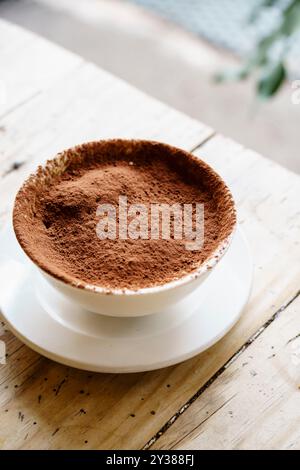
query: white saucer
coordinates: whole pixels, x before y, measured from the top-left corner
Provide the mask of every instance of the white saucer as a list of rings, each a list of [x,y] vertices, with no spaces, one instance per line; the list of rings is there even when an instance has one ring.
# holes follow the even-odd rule
[[[73,305],[53,289],[42,277],[20,249],[11,228],[5,232],[0,241],[1,250],[0,265],[0,303],[3,316],[13,333],[31,348],[53,360],[78,368],[91,371],[119,373],[152,370],[168,366],[190,358],[210,347],[228,332],[238,319],[249,296],[252,278],[252,263],[247,243],[239,227],[228,251],[205,282],[184,301],[177,305],[170,311],[145,317],[125,318],[114,318],[91,313]]]

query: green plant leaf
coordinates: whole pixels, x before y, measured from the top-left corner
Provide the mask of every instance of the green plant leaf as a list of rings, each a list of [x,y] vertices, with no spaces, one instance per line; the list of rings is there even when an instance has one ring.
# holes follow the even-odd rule
[[[265,100],[269,98],[275,94],[278,90],[284,81],[286,77],[286,73],[285,68],[282,62],[279,62],[272,66],[267,68],[264,72],[263,76],[259,80],[257,84],[257,91],[258,97]]]
[[[246,79],[249,75],[257,70],[263,70],[263,73],[259,79],[256,86],[258,96],[262,99],[267,99],[274,95],[281,86],[286,78],[287,74],[283,62],[289,51],[290,45],[289,38],[298,31],[300,31],[300,0],[291,0],[284,2],[281,0],[262,0],[256,4],[256,6],[253,11],[253,20],[258,18],[262,9],[277,6],[282,13],[274,30],[258,42],[255,49],[240,68],[226,70],[215,75],[214,79],[218,82],[224,82],[232,80],[241,80]],[[278,51],[278,55],[276,59],[272,58],[274,51]]]
[[[283,36],[281,32],[276,30],[273,33],[266,37],[260,40],[255,51],[250,58],[250,60],[255,66],[259,66],[264,65],[268,62],[269,52],[275,43],[280,40]]]
[[[290,36],[300,28],[300,2],[296,1],[294,1],[286,10],[283,15],[283,19],[282,24],[280,29],[283,35]]]

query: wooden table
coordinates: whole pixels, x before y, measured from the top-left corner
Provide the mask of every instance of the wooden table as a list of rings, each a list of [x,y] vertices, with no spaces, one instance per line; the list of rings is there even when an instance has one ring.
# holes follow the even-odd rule
[[[1,225],[6,222],[15,192],[34,162],[53,156],[57,151],[82,141],[119,136],[160,140],[192,151],[214,166],[231,187],[237,202],[240,222],[248,238],[255,261],[255,273],[252,295],[241,319],[229,334],[206,352],[179,365],[153,372],[122,375],[88,373],[60,365],[42,357],[24,345],[9,332],[3,322],[0,331],[0,337],[7,345],[7,364],[0,366],[0,448],[7,449],[171,449],[195,449],[300,448],[300,299],[299,294],[300,268],[300,177],[294,174],[204,125],[162,104],[82,59],[30,33],[4,22],[0,22],[0,45],[2,90],[6,87],[7,99],[0,107],[0,137],[1,183],[0,217]]]

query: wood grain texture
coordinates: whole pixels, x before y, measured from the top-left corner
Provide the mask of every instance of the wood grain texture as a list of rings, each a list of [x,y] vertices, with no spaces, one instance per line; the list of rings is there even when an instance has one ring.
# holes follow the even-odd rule
[[[0,118],[4,116],[21,104],[26,102],[45,90],[57,80],[61,79],[65,74],[77,68],[84,60],[80,57],[68,52],[46,40],[39,37],[34,34],[19,27],[6,22],[0,19],[0,60],[1,64],[0,81]],[[4,130],[2,124],[0,129]]]
[[[241,320],[229,334],[211,349],[187,362],[158,371],[130,375],[91,374],[63,366],[41,357],[22,344],[2,324],[0,338],[7,343],[7,364],[0,367],[0,445],[2,449],[59,448],[134,449],[143,447],[168,422],[169,429],[164,435],[168,435],[181,418],[170,427],[170,421],[201,389],[266,321],[295,295],[299,281],[299,177],[289,172],[222,136],[214,136],[198,152],[221,173],[231,186],[238,203],[241,222],[248,237],[255,260],[255,280],[250,302]],[[173,110],[90,64],[81,63],[53,83],[3,116],[1,120],[0,152],[2,163],[2,177],[0,183],[0,222],[4,223],[9,214],[10,206],[17,188],[36,162],[45,160],[63,148],[84,141],[106,137],[137,137],[161,140],[190,150],[211,136],[212,129]],[[14,169],[14,163],[24,163],[18,167]],[[158,447],[162,438],[155,441]]]
[[[300,296],[297,297],[272,323],[208,389],[199,397],[173,426],[157,443],[157,448],[195,449],[300,449]]]
[[[254,279],[251,297],[241,319],[227,336],[207,352],[202,355],[203,363],[203,371],[208,369],[209,373],[204,375],[205,380],[201,377],[199,381],[200,388],[218,369],[217,364],[221,367],[235,352],[278,311],[292,299],[298,293],[300,282],[300,214],[299,210],[300,190],[300,177],[279,166],[234,142],[222,136],[216,136],[201,148],[198,153],[209,163],[213,165],[224,178],[231,188],[237,202],[239,219],[246,234],[254,257]],[[154,448],[164,448],[177,440],[186,413],[155,443]]]

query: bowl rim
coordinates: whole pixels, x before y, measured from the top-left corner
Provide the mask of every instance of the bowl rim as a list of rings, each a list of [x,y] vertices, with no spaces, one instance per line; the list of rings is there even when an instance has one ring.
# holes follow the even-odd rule
[[[58,153],[52,158],[42,164],[24,181],[16,195],[14,204],[12,221],[15,235],[19,244],[29,259],[44,273],[54,279],[70,287],[97,294],[121,296],[126,295],[141,295],[154,294],[170,290],[184,285],[200,277],[209,271],[213,269],[225,253],[230,245],[236,230],[237,224],[237,216],[235,202],[229,188],[220,175],[208,164],[200,157],[190,152],[163,142],[145,139],[133,139],[117,138],[115,139],[103,139],[85,142],[66,149]],[[202,166],[210,171],[222,184],[231,202],[232,224],[230,233],[222,240],[211,254],[197,269],[178,278],[163,284],[140,288],[110,288],[86,282],[67,273],[53,271],[48,265],[42,263],[40,259],[32,253],[24,242],[20,228],[17,222],[16,203],[18,196],[30,181],[38,178],[38,172],[43,171],[50,162],[59,158],[67,152],[77,152],[83,147],[89,145],[96,145],[100,143],[138,143],[154,145],[159,145],[173,151],[187,154],[200,161]]]

